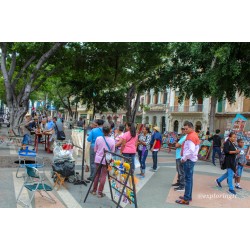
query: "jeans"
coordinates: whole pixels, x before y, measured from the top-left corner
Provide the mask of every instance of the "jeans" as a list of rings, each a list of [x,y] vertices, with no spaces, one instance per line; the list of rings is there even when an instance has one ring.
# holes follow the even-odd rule
[[[31,140],[30,135],[26,134],[23,136],[22,144],[27,145],[31,143]]]
[[[234,190],[233,182],[234,172],[230,167],[229,169],[228,167],[227,172],[217,179],[220,183],[221,182],[225,179],[226,179],[227,177],[228,181],[229,190]]]
[[[94,178],[95,173],[96,171],[95,156],[95,152],[93,147],[90,147],[90,178]]]
[[[142,151],[140,150],[138,150],[139,161],[141,165],[141,173],[145,173],[146,165],[146,159],[148,155],[148,150],[145,150],[144,154],[142,156]]]
[[[191,161],[192,160],[187,160],[187,161],[183,163],[184,170],[185,176],[185,188],[184,199],[185,201],[189,201],[192,200],[192,196],[193,182],[193,173],[195,162]]]
[[[156,170],[157,168],[157,159],[158,151],[154,151],[152,152],[153,164],[153,169]]]
[[[107,167],[108,166],[102,165],[101,166],[98,171],[95,178],[93,187],[93,191],[96,192],[97,190],[97,188],[98,186],[98,194],[102,194],[106,180],[107,172],[108,174]],[[96,172],[99,166],[99,164],[96,164]],[[99,188],[98,185],[98,183],[100,179]]]
[[[213,147],[212,160],[213,164],[215,164],[215,157],[216,153],[217,153],[220,159],[221,155],[221,148],[219,147]]]
[[[181,159],[176,159],[176,169],[178,174],[177,183],[181,186],[179,187],[184,188],[185,186],[185,175],[184,170],[183,163],[181,163]]]
[[[133,172],[135,169],[135,152],[134,154],[126,153],[121,154],[125,157],[133,159],[132,160],[132,167],[131,165]]]

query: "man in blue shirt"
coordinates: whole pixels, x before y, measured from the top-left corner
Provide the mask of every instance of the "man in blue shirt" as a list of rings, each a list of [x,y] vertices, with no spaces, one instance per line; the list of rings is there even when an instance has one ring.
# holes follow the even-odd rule
[[[103,133],[102,127],[104,123],[104,121],[100,119],[99,118],[96,122],[98,126],[97,128],[92,129],[88,136],[87,141],[91,143],[90,148],[90,174],[89,178],[86,178],[91,181],[92,181],[94,177],[96,169],[95,160],[95,154],[94,150],[95,142],[97,138],[97,137],[105,135]]]
[[[177,187],[173,189],[176,191],[184,191],[185,183],[185,178],[183,164],[181,162],[181,157],[182,145],[186,139],[187,134],[184,134],[184,128],[181,128],[182,132],[181,138],[179,140],[176,144],[176,168],[178,175],[177,179],[177,183],[176,183],[171,186]]]

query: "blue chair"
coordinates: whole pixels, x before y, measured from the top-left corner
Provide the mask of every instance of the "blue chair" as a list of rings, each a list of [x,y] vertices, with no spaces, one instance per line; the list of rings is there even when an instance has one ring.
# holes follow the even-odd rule
[[[29,164],[27,165],[25,165],[27,174],[25,180],[21,189],[18,195],[17,199],[17,203],[21,203],[26,207],[30,207],[36,192],[38,192],[41,196],[46,198],[50,200],[51,202],[56,203],[56,201],[52,198],[48,192],[53,190],[52,187],[44,183],[44,178],[42,178],[41,174],[37,168],[35,167],[29,166]],[[24,188],[26,188],[29,192],[33,193],[29,196],[29,202],[27,203],[24,201],[20,199],[20,197]],[[46,193],[46,196],[42,194],[44,193],[42,192]]]
[[[31,166],[29,167],[42,168],[44,169],[44,163],[42,158],[38,157],[36,151],[32,150],[29,150],[27,146],[26,149],[18,151],[18,163],[19,161],[18,167],[16,173],[16,177],[19,178],[23,177],[22,175],[18,176],[19,170],[21,168],[25,168],[26,165]]]

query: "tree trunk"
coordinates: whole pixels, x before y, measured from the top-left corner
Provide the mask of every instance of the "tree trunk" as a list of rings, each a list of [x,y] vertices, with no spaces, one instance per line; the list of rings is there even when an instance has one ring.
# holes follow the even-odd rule
[[[23,88],[17,96],[15,92],[17,92],[15,88],[19,80],[26,71],[32,62],[36,58],[33,55],[28,62],[26,62],[21,71],[17,73],[17,77],[13,80],[12,79],[15,71],[16,63],[16,53],[12,53],[12,59],[10,69],[8,72],[7,65],[7,55],[9,54],[7,50],[7,43],[1,43],[1,70],[3,74],[6,93],[6,97],[7,105],[9,109],[10,113],[10,130],[14,130],[12,131],[17,134],[17,130],[16,126],[22,122],[24,116],[27,112],[29,107],[29,98],[32,91],[32,85],[37,78],[38,72],[51,56],[55,54],[56,52],[64,43],[56,43],[45,53],[40,58],[30,74],[28,75],[27,79],[28,79]],[[36,89],[41,86],[42,82],[40,84],[36,85]]]
[[[211,97],[210,110],[209,125],[209,129],[210,133],[213,132],[214,132],[215,118],[216,109],[217,99],[216,97]]]
[[[135,123],[136,118],[136,114],[138,110],[140,103],[140,98],[141,94],[139,93],[137,93],[136,100],[133,108],[132,115],[132,122]]]
[[[132,101],[135,96],[135,87],[133,84],[128,90],[126,97],[126,103],[125,107],[127,111],[126,114],[127,123],[128,122],[133,122],[132,107]]]
[[[93,121],[95,119],[96,107],[94,103],[93,106],[93,119],[92,117]]]

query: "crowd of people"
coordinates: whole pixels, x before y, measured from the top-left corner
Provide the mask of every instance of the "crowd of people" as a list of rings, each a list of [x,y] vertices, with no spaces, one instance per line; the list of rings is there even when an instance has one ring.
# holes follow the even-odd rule
[[[50,134],[51,136],[50,138],[49,149],[52,153],[53,147],[53,143],[56,139],[60,139],[60,138],[58,138],[59,133],[64,130],[63,122],[62,118],[53,117],[44,115],[40,115],[38,116],[34,113],[31,114],[27,113],[24,118],[24,122],[19,125],[20,131],[23,137],[21,148],[21,149],[25,149],[28,145],[34,145],[34,142],[33,142],[31,137],[36,133],[38,134],[38,142],[43,142],[44,140],[44,136]],[[61,139],[65,139],[66,138],[62,138]]]
[[[154,172],[158,171],[158,153],[161,149],[163,145],[163,138],[158,126],[153,127],[153,131],[148,127],[144,126],[140,134],[137,130],[135,124],[128,122],[124,125],[115,126],[114,122],[105,122],[101,119],[96,119],[90,125],[87,140],[90,144],[89,153],[89,165],[90,175],[87,180],[94,181],[93,189],[91,193],[101,198],[106,195],[103,192],[107,174],[107,165],[103,157],[104,153],[104,149],[132,159],[131,167],[134,172],[137,159],[140,165],[140,172],[137,177],[144,178],[146,174],[146,161],[150,151],[152,152],[153,163],[150,170]],[[176,160],[177,182],[172,185],[175,191],[183,191],[184,195],[179,197],[176,201],[177,204],[188,205],[192,201],[193,179],[194,168],[198,158],[198,154],[200,146],[200,138],[199,133],[195,132],[192,122],[185,122],[175,144],[176,154]],[[210,135],[209,129],[206,134],[206,139],[212,142],[212,163],[216,165],[215,159],[216,153],[220,158],[224,157],[221,169],[226,169],[226,173],[216,179],[216,184],[221,188],[221,183],[227,178],[230,193],[236,195],[235,189],[241,189],[240,182],[243,170],[247,163],[246,156],[244,150],[244,141],[240,139],[238,141],[236,134],[231,132],[226,140],[223,144],[220,135],[220,130],[217,129],[215,135]],[[56,117],[41,117],[39,120],[37,116],[32,117],[28,113],[25,117],[25,121],[21,126],[23,134],[22,148],[29,144],[30,140],[30,135],[35,131],[41,133],[41,142],[44,134],[51,133],[51,146],[59,131],[63,130],[63,125],[61,120]],[[77,123],[77,127],[85,127],[84,121],[80,118]],[[102,164],[101,168],[97,167]],[[235,184],[232,183],[235,179]],[[95,172],[99,169],[98,173]]]

